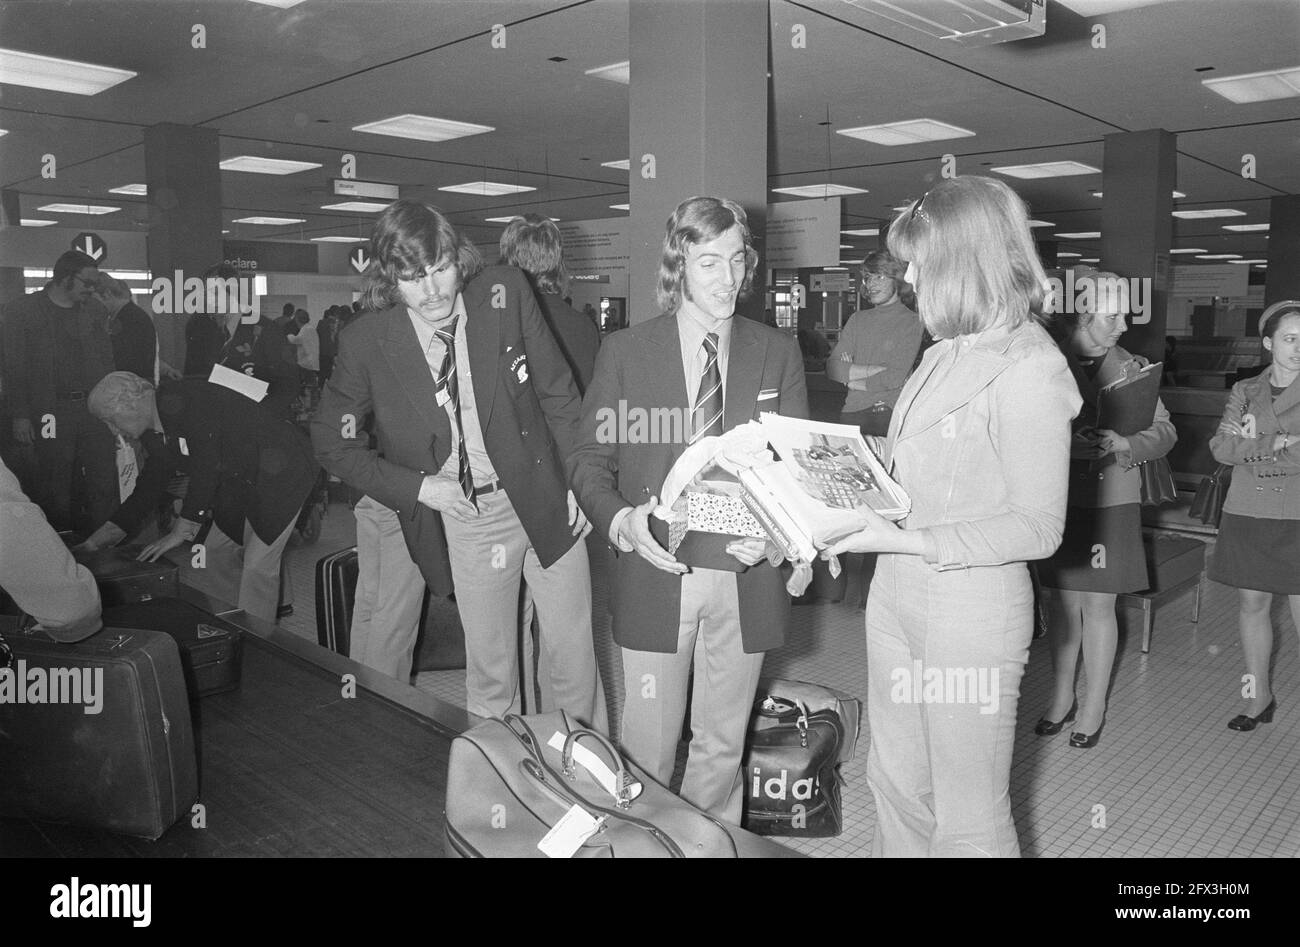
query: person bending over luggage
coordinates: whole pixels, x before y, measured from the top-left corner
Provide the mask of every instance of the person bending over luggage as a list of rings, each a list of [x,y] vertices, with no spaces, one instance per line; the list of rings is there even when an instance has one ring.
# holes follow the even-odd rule
[[[88,552],[117,545],[127,538],[143,533],[151,539],[156,537],[156,514],[171,472],[169,453],[160,430],[153,385],[132,372],[118,371],[105,376],[92,390],[88,399],[88,410],[108,427],[115,440],[115,464],[118,476],[120,503],[111,515],[75,548]]]
[[[249,614],[272,622],[276,620],[281,559],[298,515],[315,482],[317,469],[304,434],[291,422],[281,419],[241,394],[213,383],[188,379],[161,387],[157,405],[168,438],[180,452],[179,462],[191,476],[181,515],[168,535],[144,548],[139,559],[152,562],[172,548],[197,541],[203,543],[204,567],[194,573],[195,580],[218,599],[236,603]],[[238,547],[243,546],[242,567]]]
[[[23,493],[16,478],[0,460],[0,579],[0,586],[24,612],[32,616],[49,637],[59,642],[77,642],[94,634],[102,627],[100,598],[94,578],[85,566],[79,565],[38,506]]]

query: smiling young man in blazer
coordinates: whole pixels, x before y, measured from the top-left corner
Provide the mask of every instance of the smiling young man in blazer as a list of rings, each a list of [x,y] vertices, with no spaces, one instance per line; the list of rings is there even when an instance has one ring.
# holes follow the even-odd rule
[[[311,429],[318,459],[330,472],[399,514],[409,550],[436,595],[454,590],[466,635],[468,711],[486,717],[520,711],[517,653],[521,576],[529,585],[542,626],[556,704],[577,718],[603,730],[606,714],[597,674],[591,628],[590,571],[583,536],[589,527],[567,485],[562,459],[576,447],[580,400],[565,361],[543,320],[524,273],[512,267],[482,267],[476,249],[431,205],[400,199],[379,216],[372,238],[367,297],[371,309],[340,334],[338,356]],[[377,449],[371,449],[362,425],[372,413]]]
[[[671,778],[694,658],[690,751],[681,796],[716,817],[738,824],[744,796],[740,767],[746,730],[765,651],[783,644],[790,606],[781,570],[764,562],[764,541],[744,540],[727,547],[736,569],[689,568],[669,554],[650,533],[649,518],[669,470],[693,437],[715,435],[756,418],[761,410],[806,418],[807,396],[800,350],[791,335],[733,315],[737,298],[750,289],[756,258],[743,209],[730,200],[698,196],[682,203],[668,221],[660,273],[660,316],[611,335],[601,347],[592,381],[583,402],[582,443],[572,461],[574,486],[593,524],[618,549],[612,571],[613,638],[622,648],[626,694],[620,739],[628,754],[665,786]],[[661,417],[663,412],[690,419],[676,443],[632,435],[632,429],[611,439],[605,418],[639,412]]]

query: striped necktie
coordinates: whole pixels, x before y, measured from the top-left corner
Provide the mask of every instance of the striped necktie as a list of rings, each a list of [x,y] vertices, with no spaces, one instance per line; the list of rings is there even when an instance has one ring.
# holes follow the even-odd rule
[[[723,431],[723,397],[722,382],[718,361],[718,336],[714,333],[707,333],[704,342],[706,361],[695,405],[693,410],[691,444],[702,437],[722,435]]]
[[[435,329],[435,336],[444,344],[445,350],[443,359],[435,385],[439,404],[444,405],[449,399],[454,413],[458,443],[458,479],[467,500],[477,508],[477,503],[474,494],[474,484],[464,437],[458,387],[455,352],[455,330],[458,319],[453,319],[448,329]]]

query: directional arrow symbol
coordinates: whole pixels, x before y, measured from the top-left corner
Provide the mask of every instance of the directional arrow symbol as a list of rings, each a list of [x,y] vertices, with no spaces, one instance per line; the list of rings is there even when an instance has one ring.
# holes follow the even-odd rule
[[[370,259],[364,247],[357,247],[350,252],[349,257],[349,261],[352,267],[359,273],[363,273],[368,265]]]
[[[106,257],[108,250],[107,246],[103,239],[96,234],[87,232],[82,232],[72,242],[72,248],[86,254],[98,263]]]

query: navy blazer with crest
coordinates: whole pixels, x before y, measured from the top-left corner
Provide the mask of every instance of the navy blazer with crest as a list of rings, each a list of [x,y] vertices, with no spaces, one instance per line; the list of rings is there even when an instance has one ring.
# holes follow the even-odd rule
[[[399,514],[407,545],[434,593],[447,596],[452,589],[441,515],[417,502],[424,476],[435,473],[447,462],[453,444],[450,420],[436,399],[435,383],[405,305],[383,311],[365,313],[340,332],[338,355],[310,429],[317,457],[325,469]],[[525,274],[512,266],[487,266],[462,288],[467,351],[472,387],[486,451],[544,569],[554,563],[577,542],[568,524],[567,487],[563,461],[576,447],[580,400],[566,362],[544,321]],[[363,425],[373,413],[377,451],[370,448]]]
[[[664,443],[655,438],[617,438],[615,442],[602,435],[602,418],[627,416],[631,410],[672,409],[681,417],[690,418],[687,386],[682,362],[677,315],[667,314],[611,334],[600,347],[593,379],[583,400],[582,443],[570,461],[574,487],[584,511],[607,541],[613,516],[629,505],[636,506],[659,494],[667,474],[686,447],[685,443]],[[794,337],[740,316],[733,319],[724,392],[724,431],[757,418],[764,411],[806,419],[808,408],[802,357]],[[631,650],[670,653],[677,651],[681,589],[681,577],[655,568],[636,554],[616,550],[611,585],[614,641]],[[782,571],[763,563],[736,574],[744,652],[755,653],[782,645],[791,605]]]

